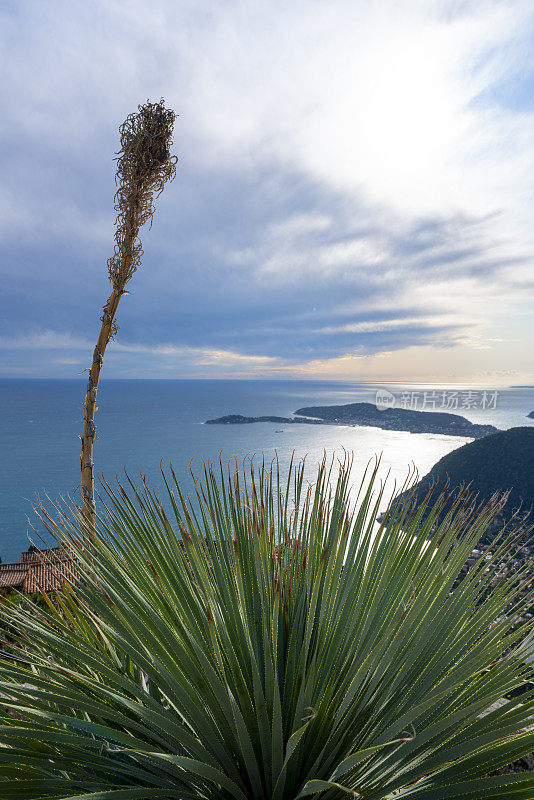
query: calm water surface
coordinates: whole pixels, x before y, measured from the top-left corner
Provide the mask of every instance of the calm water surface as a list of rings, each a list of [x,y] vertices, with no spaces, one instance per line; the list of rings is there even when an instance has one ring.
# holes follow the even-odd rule
[[[173,463],[177,476],[187,490],[191,488],[189,462],[200,472],[203,459],[236,456],[241,459],[248,453],[263,453],[269,461],[277,452],[282,466],[288,465],[293,449],[297,457],[306,456],[310,469],[322,458],[323,452],[343,454],[343,448],[355,454],[354,479],[356,483],[369,459],[382,453],[382,476],[389,472],[391,480],[403,481],[412,462],[423,475],[444,455],[469,440],[457,437],[390,432],[372,428],[263,424],[236,426],[203,426],[204,420],[230,413],[288,416],[300,406],[364,401],[373,402],[377,387],[386,387],[400,398],[402,391],[425,391],[427,386],[354,382],[282,381],[182,381],[103,380],[99,390],[95,458],[96,468],[110,480],[126,468],[133,478],[143,472],[152,486],[161,487],[160,461]],[[19,560],[21,550],[28,547],[29,518],[34,519],[31,504],[37,494],[55,499],[75,492],[79,482],[79,441],[85,380],[1,380],[0,385],[0,555],[4,561]],[[501,429],[534,423],[525,416],[534,409],[534,387],[501,389],[496,409],[462,409],[456,411],[476,422],[490,423]],[[444,387],[451,391],[459,387]]]

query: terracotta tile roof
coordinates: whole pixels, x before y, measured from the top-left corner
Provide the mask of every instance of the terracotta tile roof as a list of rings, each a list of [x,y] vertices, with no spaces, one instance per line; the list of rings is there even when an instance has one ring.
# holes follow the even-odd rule
[[[21,553],[21,562],[7,563],[0,563],[0,594],[14,589],[24,593],[31,593],[41,591],[53,591],[59,589],[67,579],[71,579],[76,571],[76,563],[68,549],[63,546],[40,550],[32,546],[28,551]],[[280,558],[287,543],[281,546],[277,545],[274,548],[274,559]],[[190,566],[187,549],[183,541],[180,541],[181,546],[184,550],[186,560]],[[217,541],[213,542],[215,553],[217,550]],[[234,538],[234,547],[236,547],[236,542]]]
[[[0,591],[16,590],[26,593],[36,592],[41,590],[49,591],[58,589],[72,574],[74,566],[74,560],[64,546],[51,549],[40,550],[33,548],[21,554],[21,562],[0,564]]]
[[[24,565],[14,564],[9,564],[1,565],[0,572],[0,588],[6,587],[9,588],[22,588],[27,571],[27,568],[19,569]]]

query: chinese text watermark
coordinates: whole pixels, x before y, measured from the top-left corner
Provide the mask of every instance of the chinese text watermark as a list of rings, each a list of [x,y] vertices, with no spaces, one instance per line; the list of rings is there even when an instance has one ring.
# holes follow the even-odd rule
[[[377,389],[375,402],[378,410],[383,410],[395,407],[412,410],[439,410],[444,411],[467,410],[491,410],[497,408],[499,391],[495,390],[439,390],[401,391],[396,395],[386,389]]]

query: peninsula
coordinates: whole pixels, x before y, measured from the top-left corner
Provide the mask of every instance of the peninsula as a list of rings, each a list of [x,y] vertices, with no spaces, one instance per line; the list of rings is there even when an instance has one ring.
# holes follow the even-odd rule
[[[481,441],[468,443],[442,457],[408,494],[423,498],[432,486],[445,487],[449,484],[451,493],[461,486],[469,486],[470,493],[477,496],[479,502],[485,502],[495,495],[506,493],[508,498],[507,505],[511,513],[520,507],[527,514],[534,506],[534,427],[524,426],[501,431]]]
[[[215,419],[207,420],[206,424],[224,424],[228,425],[249,424],[259,422],[273,422],[279,424],[319,424],[375,427],[388,430],[403,431],[414,433],[431,433],[467,437],[477,439],[498,432],[494,426],[471,423],[467,418],[456,414],[434,411],[420,411],[396,408],[381,410],[371,403],[361,402],[341,405],[303,407],[296,410],[294,417],[266,416],[251,417],[238,414],[223,416]]]
[[[534,555],[533,511],[534,505],[534,427],[524,426],[509,429],[483,439],[465,444],[442,457],[414,487],[398,496],[393,505],[407,501],[417,506],[420,500],[434,487],[436,497],[443,489],[446,493],[446,500],[439,516],[443,520],[453,504],[460,487],[468,487],[469,494],[480,504],[487,502],[493,497],[507,495],[506,504],[484,533],[481,542],[489,545],[503,528],[504,523],[515,514],[515,525],[525,529],[525,546],[529,545],[526,554],[529,558]]]

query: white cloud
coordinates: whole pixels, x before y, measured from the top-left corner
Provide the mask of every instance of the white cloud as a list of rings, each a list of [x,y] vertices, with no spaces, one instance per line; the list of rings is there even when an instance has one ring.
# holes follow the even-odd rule
[[[62,350],[66,349],[73,350],[85,350],[89,352],[94,345],[87,340],[75,337],[66,332],[58,332],[51,330],[46,330],[29,334],[25,334],[13,336],[6,336],[0,337],[0,350]]]
[[[534,10],[527,0],[465,2],[413,0],[331,0],[196,2],[189,0],[99,0],[87,5],[58,0],[37,4],[23,1],[1,10],[5,72],[0,91],[4,111],[0,127],[5,157],[0,211],[1,235],[13,242],[69,240],[81,263],[60,252],[57,271],[67,269],[79,279],[80,299],[95,274],[106,276],[102,253],[105,241],[111,249],[113,166],[117,124],[144,99],[163,96],[179,114],[175,137],[180,163],[177,181],[157,205],[167,214],[161,250],[165,255],[149,280],[163,279],[162,319],[188,283],[188,313],[213,292],[206,332],[187,347],[188,329],[159,336],[159,344],[123,344],[123,333],[113,347],[116,354],[146,353],[171,364],[181,360],[208,367],[276,367],[287,343],[304,329],[328,336],[352,333],[356,353],[359,334],[408,333],[413,328],[444,326],[443,343],[489,340],[471,329],[506,313],[532,290],[534,134],[532,109],[511,101],[510,81],[520,86],[534,63],[527,41],[534,27]],[[1,348],[91,351],[90,342],[49,332],[4,339]],[[234,223],[240,234],[226,237],[222,205],[231,209],[235,192],[243,192]],[[173,222],[184,213],[190,226],[180,232],[191,239],[191,251],[180,251]],[[301,181],[301,191],[284,201],[280,188]],[[234,312],[242,298],[245,322],[236,334]],[[351,342],[343,335],[336,351],[345,356]],[[19,269],[6,261],[7,280]],[[260,330],[277,332],[266,344]],[[380,339],[381,347],[394,349],[395,342]],[[225,187],[218,193],[208,194],[213,184]],[[233,312],[222,313],[230,298]]]
[[[228,350],[205,348],[196,348],[178,344],[170,344],[152,345],[140,343],[124,343],[116,341],[109,344],[106,356],[118,354],[139,354],[156,357],[166,360],[169,366],[175,366],[181,362],[201,366],[258,366],[276,363],[275,357],[251,355]],[[65,333],[48,330],[32,334],[10,337],[0,337],[0,351],[62,351],[67,350],[73,353],[85,353],[89,359],[92,352],[94,344],[65,332]],[[80,363],[80,359],[72,357],[59,357],[54,362],[64,365],[72,365]]]
[[[121,109],[130,109],[147,94],[163,93],[181,115],[177,131],[190,163],[203,162],[211,168],[269,165],[275,158],[345,190],[363,189],[369,201],[383,203],[405,213],[451,212],[460,209],[481,214],[513,204],[531,191],[527,168],[533,165],[534,135],[529,114],[508,109],[472,105],[477,96],[533,64],[524,42],[533,23],[529,2],[433,3],[388,0],[380,4],[334,0],[330,3],[296,0],[289,4],[242,1],[225,4],[162,0],[112,3],[97,0],[90,9],[58,0],[37,7],[27,2],[25,25],[4,18],[4,50],[10,81],[4,81],[5,128],[31,140],[37,136],[52,149],[81,153],[97,139],[109,139]]]
[[[519,211],[518,199],[530,193],[529,168],[533,166],[534,136],[528,113],[473,104],[478,95],[524,68],[530,56],[522,46],[532,22],[532,10],[527,2],[466,4],[455,12],[450,2],[430,4],[392,1],[378,4],[336,1],[329,3],[294,2],[281,8],[280,4],[235,3],[220,10],[213,6],[208,23],[187,31],[189,46],[184,48],[178,31],[179,64],[191,82],[191,92],[173,91],[178,106],[185,103],[187,124],[200,134],[201,157],[213,168],[225,165],[262,164],[278,159],[344,191],[362,190],[369,201],[385,204],[407,214],[464,212],[480,214],[510,206]]]
[[[430,317],[409,317],[398,319],[389,319],[365,322],[351,323],[339,326],[332,326],[319,329],[317,332],[326,334],[339,332],[362,333],[390,331],[413,327],[430,328],[443,326],[447,328],[465,325],[465,318],[459,315],[449,314],[440,316],[436,314]]]

